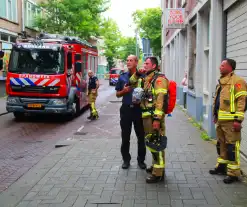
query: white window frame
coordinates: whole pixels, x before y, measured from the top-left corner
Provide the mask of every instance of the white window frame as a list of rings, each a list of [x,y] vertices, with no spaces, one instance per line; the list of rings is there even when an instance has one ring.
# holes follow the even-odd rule
[[[177,8],[177,0],[173,0],[173,8]]]
[[[183,8],[187,2],[187,0],[181,0],[181,7]]]
[[[33,20],[35,15],[36,15],[40,12],[39,11],[38,5],[34,2],[30,0],[26,0],[26,5],[25,9],[26,15],[25,22],[25,26],[31,28],[35,29],[32,25]],[[33,7],[35,7],[35,11],[33,13]],[[42,12],[41,10],[41,14],[42,16]]]
[[[5,0],[6,6],[6,16],[5,18],[13,22],[18,23],[18,0],[15,1],[16,5],[16,7],[15,11],[13,11],[13,1],[11,0]],[[11,5],[10,4],[11,10],[10,8],[11,13],[11,15],[10,17],[9,11],[9,7],[8,7],[9,5],[9,1]],[[16,19],[14,19],[14,12],[16,13]],[[10,18],[11,16],[13,18]]]

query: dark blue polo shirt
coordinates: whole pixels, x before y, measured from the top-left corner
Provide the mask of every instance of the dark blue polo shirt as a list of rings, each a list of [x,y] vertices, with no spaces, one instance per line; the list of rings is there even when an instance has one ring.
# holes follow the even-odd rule
[[[125,84],[129,84],[129,80],[131,76],[132,75],[128,72],[124,72],[126,73],[122,73],[119,78],[115,88],[116,91],[120,91],[123,90]],[[132,91],[127,94],[124,95],[122,99],[122,103],[125,104],[129,105],[132,104],[132,98],[133,88]]]
[[[95,76],[89,78],[88,88],[89,90],[92,89],[96,89],[96,81],[99,79]]]

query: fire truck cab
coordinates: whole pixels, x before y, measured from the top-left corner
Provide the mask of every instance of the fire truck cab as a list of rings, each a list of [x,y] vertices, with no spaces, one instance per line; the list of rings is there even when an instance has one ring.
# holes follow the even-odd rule
[[[71,37],[49,34],[40,34],[39,38],[32,39],[25,37],[17,40],[12,49],[10,58],[10,62],[7,75],[6,86],[6,91],[8,95],[6,107],[8,112],[12,112],[16,118],[21,118],[27,113],[31,114],[38,113],[65,114],[73,117],[77,115],[84,107],[88,106],[87,93],[87,73],[88,69],[97,68],[97,62],[98,52],[96,47],[89,44],[88,42],[75,37]]]

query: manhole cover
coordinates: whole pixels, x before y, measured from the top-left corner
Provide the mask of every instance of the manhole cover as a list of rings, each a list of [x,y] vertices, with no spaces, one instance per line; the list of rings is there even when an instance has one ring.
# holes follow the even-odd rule
[[[75,132],[74,135],[87,135],[89,133],[85,132]]]

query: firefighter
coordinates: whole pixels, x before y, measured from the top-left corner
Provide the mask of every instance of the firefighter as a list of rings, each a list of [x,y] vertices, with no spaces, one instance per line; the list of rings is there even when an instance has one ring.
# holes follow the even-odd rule
[[[236,67],[236,62],[231,59],[226,59],[221,62],[220,69],[221,76],[219,80],[219,83],[216,87],[216,91],[214,100],[213,109],[214,123],[216,124],[217,142],[216,148],[218,155],[217,163],[215,169],[209,171],[210,174],[222,174],[227,176],[223,180],[225,184],[229,184],[239,180],[238,179],[241,173],[240,170],[240,149],[241,133],[242,123],[244,119],[244,114],[245,110],[247,90],[246,83],[242,78],[234,74],[234,71]]]
[[[88,117],[87,118],[91,120],[95,120],[99,118],[98,113],[95,106],[96,99],[98,94],[99,82],[98,78],[97,78],[91,70],[89,70],[88,73],[89,78],[88,89],[88,98],[90,106],[90,116]]]
[[[148,57],[145,61],[144,66],[144,70],[140,70],[133,74],[130,79],[130,82],[133,87],[139,87],[143,88],[145,98],[142,99],[141,103],[143,123],[145,132],[145,136],[146,138],[154,133],[159,132],[157,133],[165,137],[165,114],[163,108],[166,93],[167,95],[168,81],[163,77],[159,77],[155,78],[158,72],[158,61],[156,57]],[[159,151],[146,147],[151,151],[153,159],[153,165],[149,168],[146,169],[147,173],[151,174],[146,179],[146,183],[156,183],[160,181],[164,180],[165,156],[165,150]],[[146,75],[144,78],[140,79],[141,74],[146,73]],[[154,82],[152,85],[152,80]]]

